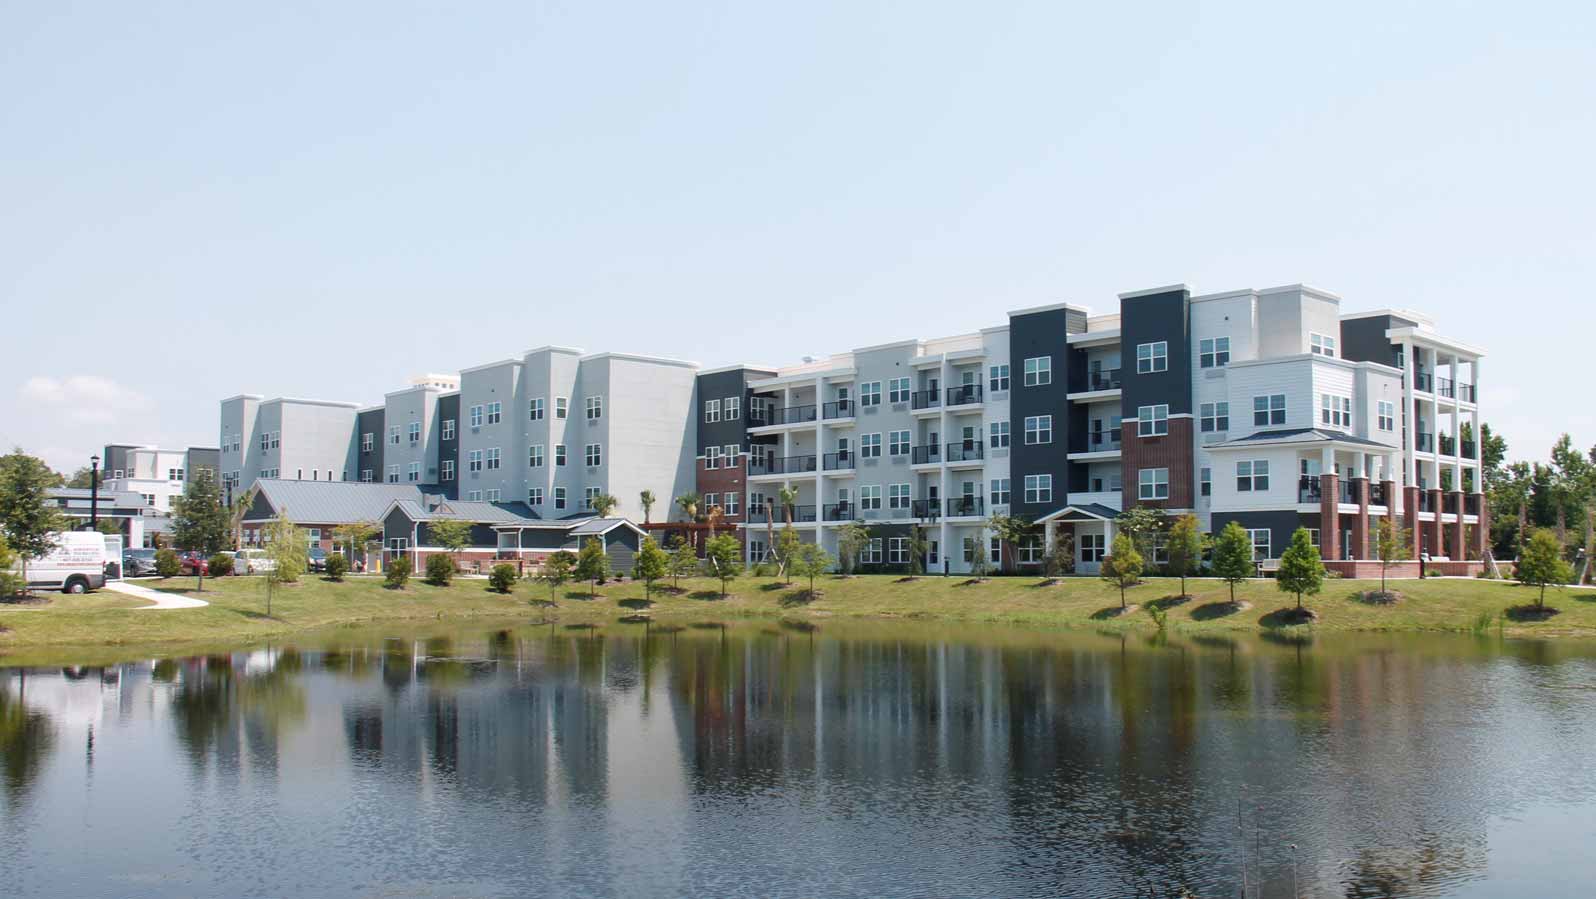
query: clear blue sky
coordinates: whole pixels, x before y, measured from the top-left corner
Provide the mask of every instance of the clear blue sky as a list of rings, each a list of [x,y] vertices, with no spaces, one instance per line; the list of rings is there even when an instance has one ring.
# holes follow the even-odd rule
[[[1341,293],[1347,311],[1404,305],[1433,313],[1443,333],[1486,346],[1484,410],[1519,455],[1542,456],[1559,431],[1595,443],[1589,362],[1596,304],[1596,14],[1590,4],[1170,4],[869,4],[504,3],[144,4],[9,3],[0,15],[0,288],[6,348],[0,361],[0,436],[70,470],[106,441],[215,444],[218,399],[241,392],[375,401],[416,372],[457,369],[550,343],[671,355],[707,363],[784,361],[892,339],[958,333],[1001,322],[1007,309],[1062,300],[1112,310],[1115,293],[1184,280],[1201,292],[1305,282]]]

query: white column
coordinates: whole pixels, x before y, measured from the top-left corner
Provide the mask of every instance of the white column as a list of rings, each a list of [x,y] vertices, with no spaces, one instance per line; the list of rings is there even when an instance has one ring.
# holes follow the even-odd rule
[[[1453,453],[1453,472],[1452,491],[1462,491],[1462,452],[1460,398],[1458,367],[1459,357],[1454,354],[1451,358],[1449,370],[1453,386],[1452,425],[1452,434],[1454,438]]]
[[[1471,361],[1471,375],[1473,402],[1473,407],[1471,411],[1471,423],[1476,445],[1474,458],[1476,465],[1474,488],[1476,492],[1483,492],[1483,435],[1481,429],[1481,424],[1479,406],[1479,373],[1480,361],[1477,357]]]
[[[1416,349],[1410,341],[1402,344],[1405,363],[1402,380],[1403,390],[1403,413],[1406,436],[1403,442],[1403,476],[1398,486],[1417,484],[1416,474],[1415,448],[1417,444],[1418,424],[1417,408],[1414,399],[1414,386],[1418,360],[1416,356]]]

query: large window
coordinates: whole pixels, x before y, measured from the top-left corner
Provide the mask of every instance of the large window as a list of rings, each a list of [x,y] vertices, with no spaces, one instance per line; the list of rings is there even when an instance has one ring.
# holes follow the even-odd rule
[[[1321,423],[1332,427],[1346,429],[1352,427],[1352,406],[1350,397],[1327,394],[1321,394]]]
[[[859,403],[861,407],[877,406],[881,404],[881,382],[877,381],[864,382],[859,385]]]
[[[601,488],[594,486],[584,487],[582,508],[585,510],[592,510],[594,505],[594,501],[600,493]]]
[[[567,504],[567,492],[565,487],[553,487],[553,505],[556,510],[566,509]]]
[[[387,472],[386,479],[388,483],[399,483],[400,466],[397,464],[387,465]]]
[[[421,463],[417,462],[408,463],[407,470],[407,481],[412,482],[418,482],[420,478]]]
[[[485,465],[488,470],[496,470],[500,468],[500,448],[488,448],[485,452]]]
[[[1311,333],[1310,338],[1311,353],[1332,357],[1336,357],[1336,338],[1316,333]]]
[[[1010,447],[1011,435],[1011,422],[1006,421],[995,421],[989,423],[989,444],[993,449]]]
[[[555,411],[556,419],[562,420],[567,418],[568,414],[568,398],[564,397],[555,397]]]
[[[1105,555],[1105,535],[1088,533],[1080,535],[1079,539],[1080,545],[1080,560],[1085,563],[1100,563]]]
[[[1250,461],[1237,461],[1236,466],[1236,488],[1238,492],[1263,492],[1269,490],[1269,464],[1267,460],[1252,460]]]
[[[480,428],[483,423],[483,406],[479,404],[473,405],[469,409],[469,423],[472,428]]]
[[[584,458],[586,467],[593,468],[602,466],[602,451],[601,444],[586,444],[584,452]]]
[[[1137,433],[1139,437],[1160,436],[1168,434],[1168,414],[1169,408],[1167,404],[1139,406],[1138,413]]]
[[[1137,373],[1142,374],[1168,371],[1168,346],[1167,341],[1154,342],[1139,344],[1136,349],[1137,363]]]
[[[881,564],[883,557],[883,538],[871,538],[866,545],[861,555],[861,562],[864,564],[873,564],[877,565]]]
[[[1213,368],[1227,366],[1230,359],[1230,340],[1227,336],[1218,338],[1202,339],[1199,343],[1199,362],[1201,368]]]
[[[710,446],[705,448],[704,457],[705,460],[704,465],[705,470],[715,470],[720,468],[723,451],[721,447],[717,446]]]
[[[910,431],[906,430],[889,432],[889,454],[895,456],[908,455],[910,451]]]
[[[542,467],[545,463],[545,450],[544,445],[539,444],[529,446],[529,453],[528,462],[529,466],[535,468]]]
[[[911,502],[911,486],[906,483],[887,485],[888,509],[899,510],[909,510]]]
[[[723,403],[724,419],[728,421],[734,421],[740,418],[741,397],[735,396],[725,398]]]
[[[868,511],[880,510],[882,503],[882,493],[880,485],[864,485],[859,488],[860,509]]]
[[[721,419],[721,401],[717,399],[704,401],[704,421],[707,423],[718,423]]]
[[[442,421],[441,434],[441,440],[448,441],[453,441],[456,437],[456,419],[446,419]]]
[[[590,396],[585,398],[585,415],[587,420],[594,420],[602,418],[603,412],[603,398],[600,396]]]
[[[1228,402],[1219,402],[1217,403],[1205,403],[1200,405],[1200,426],[1202,432],[1225,432],[1229,430],[1229,413]]]
[[[1010,366],[1006,364],[989,366],[989,392],[1009,391],[1010,387]]]
[[[567,463],[567,450],[566,445],[558,444],[554,446],[555,467],[564,467]]]
[[[1253,548],[1253,557],[1255,561],[1262,561],[1271,558],[1271,533],[1269,529],[1247,529]]]
[[[1023,363],[1024,385],[1028,387],[1049,385],[1052,381],[1051,372],[1051,357],[1047,356],[1026,358]]]
[[[731,469],[738,467],[741,448],[738,444],[729,444],[724,446],[722,463],[724,468]]]
[[[1040,416],[1029,416],[1024,419],[1024,444],[1029,445],[1049,444],[1052,442],[1053,424],[1051,415],[1042,415]]]
[[[1052,501],[1053,485],[1053,479],[1051,474],[1041,474],[1037,475],[1025,475],[1024,480],[1024,499],[1026,503],[1043,503]]]
[[[502,403],[496,401],[487,404],[486,409],[487,419],[487,424],[496,424],[500,422],[502,417]]]
[[[529,399],[529,420],[534,421],[543,420],[545,413],[545,401],[543,397]]]
[[[909,560],[908,537],[893,537],[888,539],[888,562],[892,564],[907,564]]]
[[[408,442],[413,445],[420,442],[421,434],[421,423],[417,421],[413,421],[408,424]]]
[[[1169,468],[1145,468],[1138,471],[1138,499],[1143,500],[1158,500],[1169,499]]]
[[[540,487],[530,487],[528,493],[528,504],[533,507],[541,507],[544,502],[544,488]]]
[[[994,506],[1007,506],[1011,501],[1011,482],[1009,478],[990,479],[990,503]]]
[[[862,434],[859,439],[860,443],[860,455],[864,458],[877,458],[881,457],[882,435],[878,433]]]
[[[443,460],[440,464],[440,480],[447,482],[451,482],[455,480],[456,464],[454,460]]]
[[[1377,404],[1377,426],[1380,431],[1393,431],[1395,418],[1394,403],[1380,400]]]
[[[1254,425],[1260,427],[1286,424],[1286,394],[1258,395],[1253,398],[1254,406]]]
[[[888,382],[889,392],[889,401],[893,403],[905,403],[910,401],[910,379],[906,377],[892,379]]]
[[[400,442],[400,431],[397,425],[388,426],[388,443],[392,445],[398,445]]]
[[[723,514],[730,516],[734,516],[740,513],[739,503],[740,501],[740,494],[736,492],[728,492],[723,495]]]
[[[374,451],[374,433],[367,432],[362,434],[361,445],[361,451],[367,453]],[[121,478],[121,473],[118,471],[117,477]]]
[[[468,472],[480,472],[483,468],[483,450],[470,450],[468,453]]]

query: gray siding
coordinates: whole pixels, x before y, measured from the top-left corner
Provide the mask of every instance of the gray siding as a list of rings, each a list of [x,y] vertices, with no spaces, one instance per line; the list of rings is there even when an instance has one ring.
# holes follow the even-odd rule
[[[384,482],[385,434],[385,408],[375,408],[358,414],[356,432],[354,437],[357,461],[356,469],[351,475],[351,480],[360,480],[362,470],[373,471],[372,481],[377,483]],[[369,452],[362,451],[363,435],[368,433],[373,434],[373,449]]]
[[[1354,361],[1367,361],[1396,366],[1397,350],[1385,333],[1389,329],[1414,326],[1413,322],[1390,315],[1381,315],[1342,321],[1340,328],[1340,354],[1343,358]]]
[[[438,445],[438,458],[440,473],[445,460],[453,462],[456,472],[454,479],[447,481],[438,481],[447,499],[459,500],[459,456],[460,396],[458,392],[442,395],[438,401],[438,415],[440,430],[443,422],[452,420],[455,424],[455,437],[446,441],[440,437]]]
[[[1121,330],[1122,416],[1128,421],[1136,419],[1139,406],[1168,404],[1170,415],[1192,413],[1192,386],[1189,307],[1189,290],[1182,289],[1128,298],[1121,303]],[[1168,342],[1168,369],[1163,372],[1137,374],[1137,347],[1143,343]]]
[[[1071,426],[1067,400],[1069,387],[1071,356],[1067,342],[1067,334],[1085,329],[1085,316],[1068,309],[1056,309],[1011,317],[1009,330],[1011,378],[1010,411],[1011,442],[1010,471],[1012,498],[1010,513],[1034,518],[1052,511],[1065,504],[1069,483],[1067,458]],[[1054,477],[1052,502],[1026,504],[1023,486],[1025,475],[1050,474]],[[1024,441],[1025,418],[1036,415],[1053,415],[1053,435],[1051,444],[1026,445]],[[1051,357],[1052,381],[1049,385],[1026,387],[1024,383],[1025,359],[1040,356]]]

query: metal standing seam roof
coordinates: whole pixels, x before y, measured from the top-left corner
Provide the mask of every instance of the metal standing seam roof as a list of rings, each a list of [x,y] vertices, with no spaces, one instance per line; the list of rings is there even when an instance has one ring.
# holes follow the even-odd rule
[[[611,517],[613,518],[596,518],[585,521],[573,528],[570,533],[574,536],[602,535],[617,527],[625,525],[630,526],[640,532],[643,530],[624,518]]]
[[[447,520],[459,520],[482,524],[501,525],[532,524],[540,521],[525,503],[491,503],[487,502],[442,500],[430,509],[419,500],[396,500],[396,503],[412,521]]]
[[[1289,444],[1298,443],[1336,442],[1373,447],[1393,452],[1399,451],[1399,447],[1386,444],[1353,435],[1314,428],[1299,428],[1262,431],[1209,446],[1209,449],[1246,444],[1266,442],[1275,442]]]
[[[340,524],[379,520],[395,501],[410,500],[419,504],[424,494],[417,485],[329,481],[259,480],[256,485],[276,515],[286,514],[292,521],[319,524]],[[260,520],[246,517],[248,521]]]

